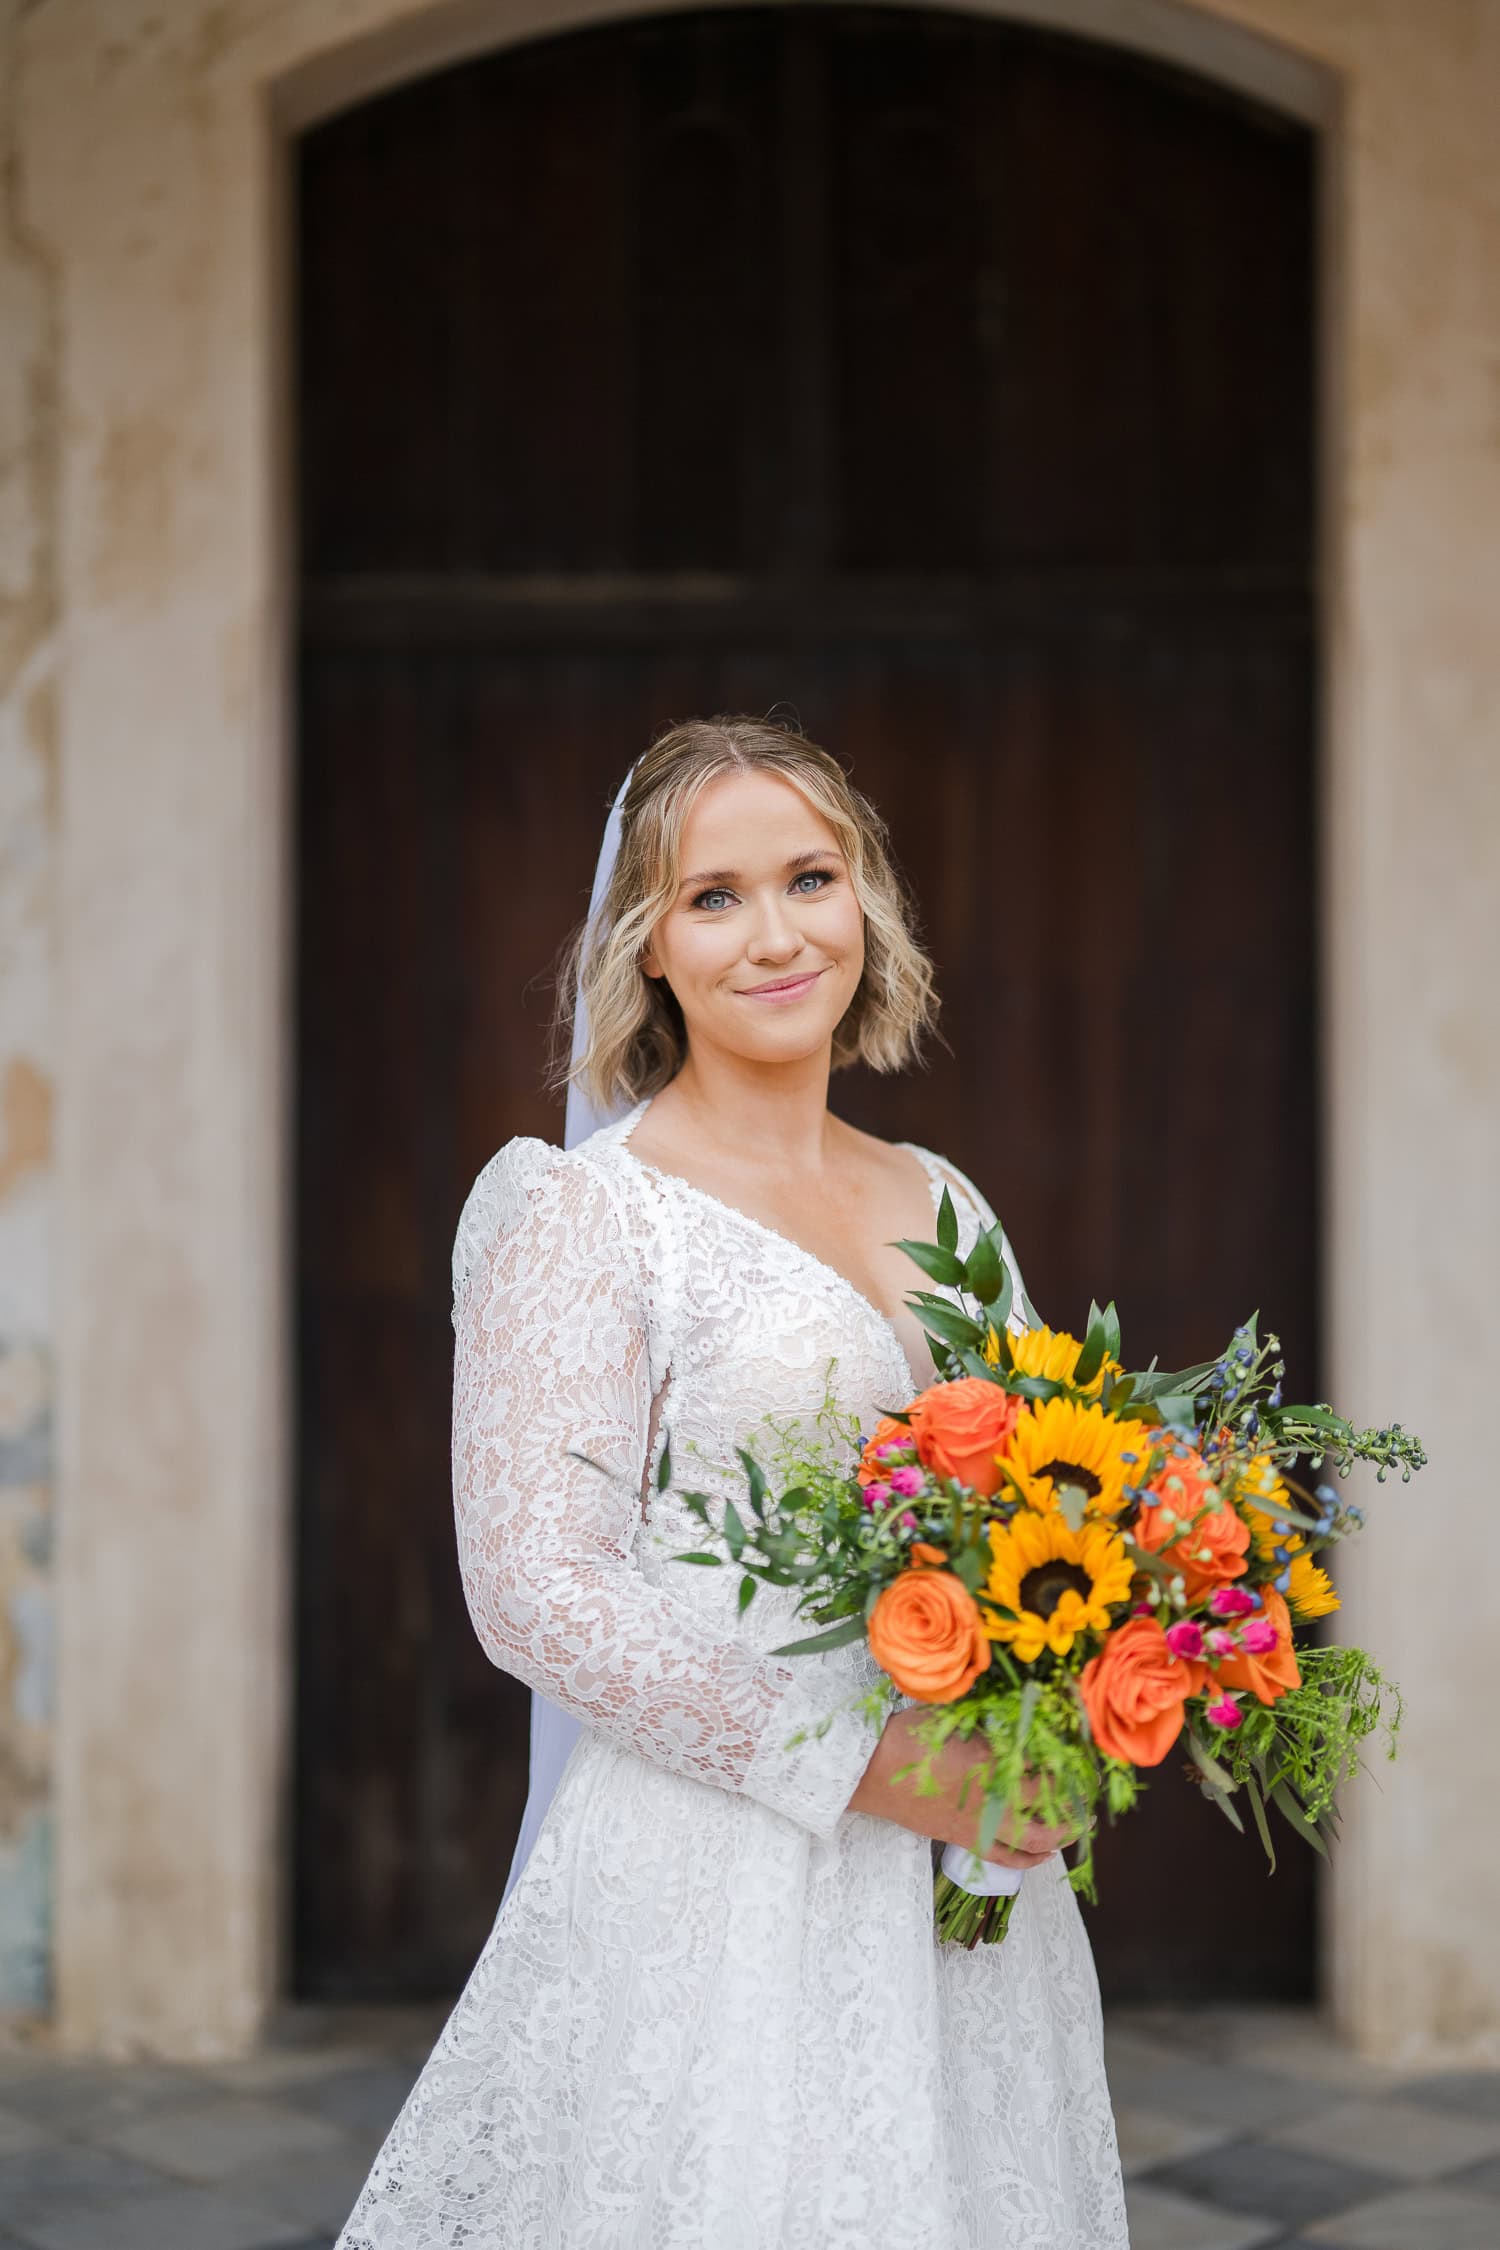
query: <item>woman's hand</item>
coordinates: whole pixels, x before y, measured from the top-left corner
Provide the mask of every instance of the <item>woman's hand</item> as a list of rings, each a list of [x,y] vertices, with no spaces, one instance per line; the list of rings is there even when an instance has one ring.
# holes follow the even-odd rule
[[[890,1820],[917,1833],[979,1850],[978,1835],[984,1807],[980,1787],[970,1778],[988,1757],[982,1743],[951,1738],[933,1758],[933,1776],[940,1786],[931,1794],[918,1792],[915,1774],[893,1781],[892,1774],[926,1754],[914,1731],[922,1713],[903,1709],[891,1715],[847,1808]],[[979,1856],[987,1862],[1025,1870],[1037,1865],[1082,1833],[1077,1827],[1052,1826],[1026,1820],[1022,1810],[1012,1810],[1003,1819],[994,1841]],[[964,1803],[958,1801],[966,1779],[970,1782]],[[1029,1801],[1036,1793],[1033,1785],[1024,1793]]]

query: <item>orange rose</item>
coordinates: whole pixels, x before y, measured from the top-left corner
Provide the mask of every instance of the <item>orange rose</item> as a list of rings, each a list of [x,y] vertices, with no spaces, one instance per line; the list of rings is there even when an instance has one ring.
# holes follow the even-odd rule
[[[1189,1603],[1197,1601],[1213,1588],[1245,1574],[1250,1531],[1242,1517],[1221,1496],[1200,1454],[1186,1446],[1173,1452],[1148,1488],[1132,1533],[1138,1544],[1182,1572]],[[1210,1510],[1187,1533],[1181,1530],[1206,1508]]]
[[[1096,1745],[1103,1753],[1134,1765],[1151,1766],[1161,1763],[1182,1729],[1185,1697],[1202,1689],[1208,1672],[1203,1663],[1174,1656],[1157,1619],[1133,1617],[1110,1634],[1100,1653],[1082,1668],[1079,1687]]]
[[[906,1425],[889,1416],[882,1416],[866,1445],[856,1472],[859,1483],[864,1484],[888,1479],[892,1464],[877,1458],[878,1448],[890,1444],[910,1449],[914,1442],[913,1433]]]
[[[1217,1674],[1220,1685],[1250,1690],[1262,1703],[1271,1704],[1287,1691],[1301,1686],[1301,1675],[1292,1643],[1292,1631],[1289,1609],[1281,1593],[1269,1585],[1261,1589],[1265,1618],[1278,1630],[1277,1646],[1266,1655],[1253,1655],[1242,1651],[1220,1661]]]
[[[880,1594],[869,1619],[868,1636],[871,1652],[902,1693],[918,1701],[937,1704],[950,1702],[965,1694],[990,1661],[990,1645],[984,1633],[977,1605],[960,1580],[950,1572],[923,1567],[905,1570]]]
[[[1007,1449],[1025,1402],[983,1378],[968,1377],[932,1386],[914,1401],[909,1413],[919,1459],[933,1473],[962,1481],[983,1497],[993,1496],[1001,1480],[996,1458]]]

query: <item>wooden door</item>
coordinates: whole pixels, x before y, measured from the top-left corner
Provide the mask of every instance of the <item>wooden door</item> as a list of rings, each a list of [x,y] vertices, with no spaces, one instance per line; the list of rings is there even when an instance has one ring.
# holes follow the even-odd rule
[[[783,707],[843,756],[888,815],[940,968],[945,1042],[918,1076],[838,1081],[837,1103],[865,1126],[942,1146],[984,1182],[1013,1235],[1035,1302],[1059,1324],[1113,1292],[1141,1354],[1202,1358],[1254,1304],[1279,1326],[1300,1381],[1316,1385],[1316,1014],[1312,756],[1317,677],[1311,576],[1313,143],[1306,133],[1183,76],[1085,44],[930,10],[798,6],[674,15],[532,44],[410,86],[317,129],[300,150],[299,1710],[296,1926],[299,1989],[364,1997],[453,1989],[491,1924],[525,1794],[527,1691],[488,1666],[465,1619],[454,1556],[448,1469],[448,1252],[461,1199],[480,1164],[513,1132],[560,1135],[560,1111],[540,1091],[550,961],[585,902],[609,792],[654,731],[694,712]],[[1105,1987],[1121,1994],[1301,1994],[1313,1975],[1312,1869],[1290,1850],[1277,1877],[1169,1772],[1106,1850],[1095,1935]]]

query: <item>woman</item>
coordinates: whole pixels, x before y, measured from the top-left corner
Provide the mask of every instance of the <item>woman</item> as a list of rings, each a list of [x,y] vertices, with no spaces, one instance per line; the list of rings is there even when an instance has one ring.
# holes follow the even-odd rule
[[[619,855],[564,986],[583,1023],[573,1075],[621,1114],[566,1152],[529,1137],[508,1142],[474,1184],[455,1245],[454,1478],[459,1550],[470,1615],[491,1659],[583,1723],[531,1853],[339,2240],[346,2250],[1116,2250],[1127,2241],[1093,1966],[1053,1830],[1014,1826],[987,1856],[1028,1871],[1004,1946],[969,1952],[933,1941],[932,1839],[976,1843],[977,1793],[958,1803],[974,1746],[950,1743],[932,1796],[893,1776],[914,1754],[908,1709],[876,1728],[853,1707],[876,1675],[862,1646],[786,1661],[767,1652],[800,1631],[788,1593],[767,1587],[741,1616],[735,1574],[673,1561],[703,1534],[655,1472],[669,1435],[675,1483],[742,1494],[736,1446],[807,1426],[829,1402],[867,1427],[931,1375],[922,1334],[902,1297],[918,1278],[895,1239],[930,1239],[946,1183],[966,1250],[994,1214],[972,1182],[939,1155],[858,1132],[827,1109],[830,1070],[858,1059],[884,1071],[908,1063],[935,1004],[877,816],[824,750],[772,725],[725,718],[674,729],[640,758],[623,799]]]

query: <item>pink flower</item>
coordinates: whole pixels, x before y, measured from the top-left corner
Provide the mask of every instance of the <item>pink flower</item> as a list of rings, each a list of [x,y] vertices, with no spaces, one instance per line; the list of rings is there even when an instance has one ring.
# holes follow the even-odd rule
[[[901,1521],[904,1527],[914,1531],[919,1528],[917,1518],[909,1512],[903,1514]]]
[[[1155,1616],[1155,1606],[1152,1602],[1143,1599],[1134,1605],[1131,1614],[1138,1617],[1145,1616]]]
[[[1235,1652],[1236,1644],[1233,1634],[1224,1627],[1214,1627],[1207,1635],[1207,1646],[1212,1655],[1220,1658],[1231,1655]]]
[[[872,1482],[864,1487],[863,1494],[864,1505],[872,1508],[888,1501],[891,1496],[891,1486],[886,1482]]]
[[[1222,1618],[1243,1616],[1252,1613],[1259,1605],[1257,1599],[1245,1589],[1233,1586],[1221,1586],[1210,1595],[1209,1606],[1214,1614]]]
[[[1198,1659],[1203,1655],[1204,1639],[1202,1629],[1195,1621],[1184,1619],[1175,1623],[1167,1629],[1165,1637],[1168,1646],[1174,1655],[1186,1659]]]
[[[1208,1720],[1217,1727],[1227,1731],[1237,1728],[1242,1723],[1242,1715],[1237,1704],[1227,1696],[1207,1707],[1206,1715]]]
[[[1270,1619],[1265,1617],[1257,1617],[1249,1620],[1241,1629],[1240,1639],[1242,1648],[1248,1653],[1254,1655],[1270,1654],[1278,1645],[1279,1637],[1277,1629]]]
[[[903,1451],[908,1449],[894,1443],[887,1442],[876,1446],[873,1451],[873,1458],[886,1462],[899,1459]]]
[[[889,1480],[891,1491],[902,1497],[914,1497],[923,1490],[924,1480],[923,1472],[915,1466],[904,1466],[893,1471]]]

